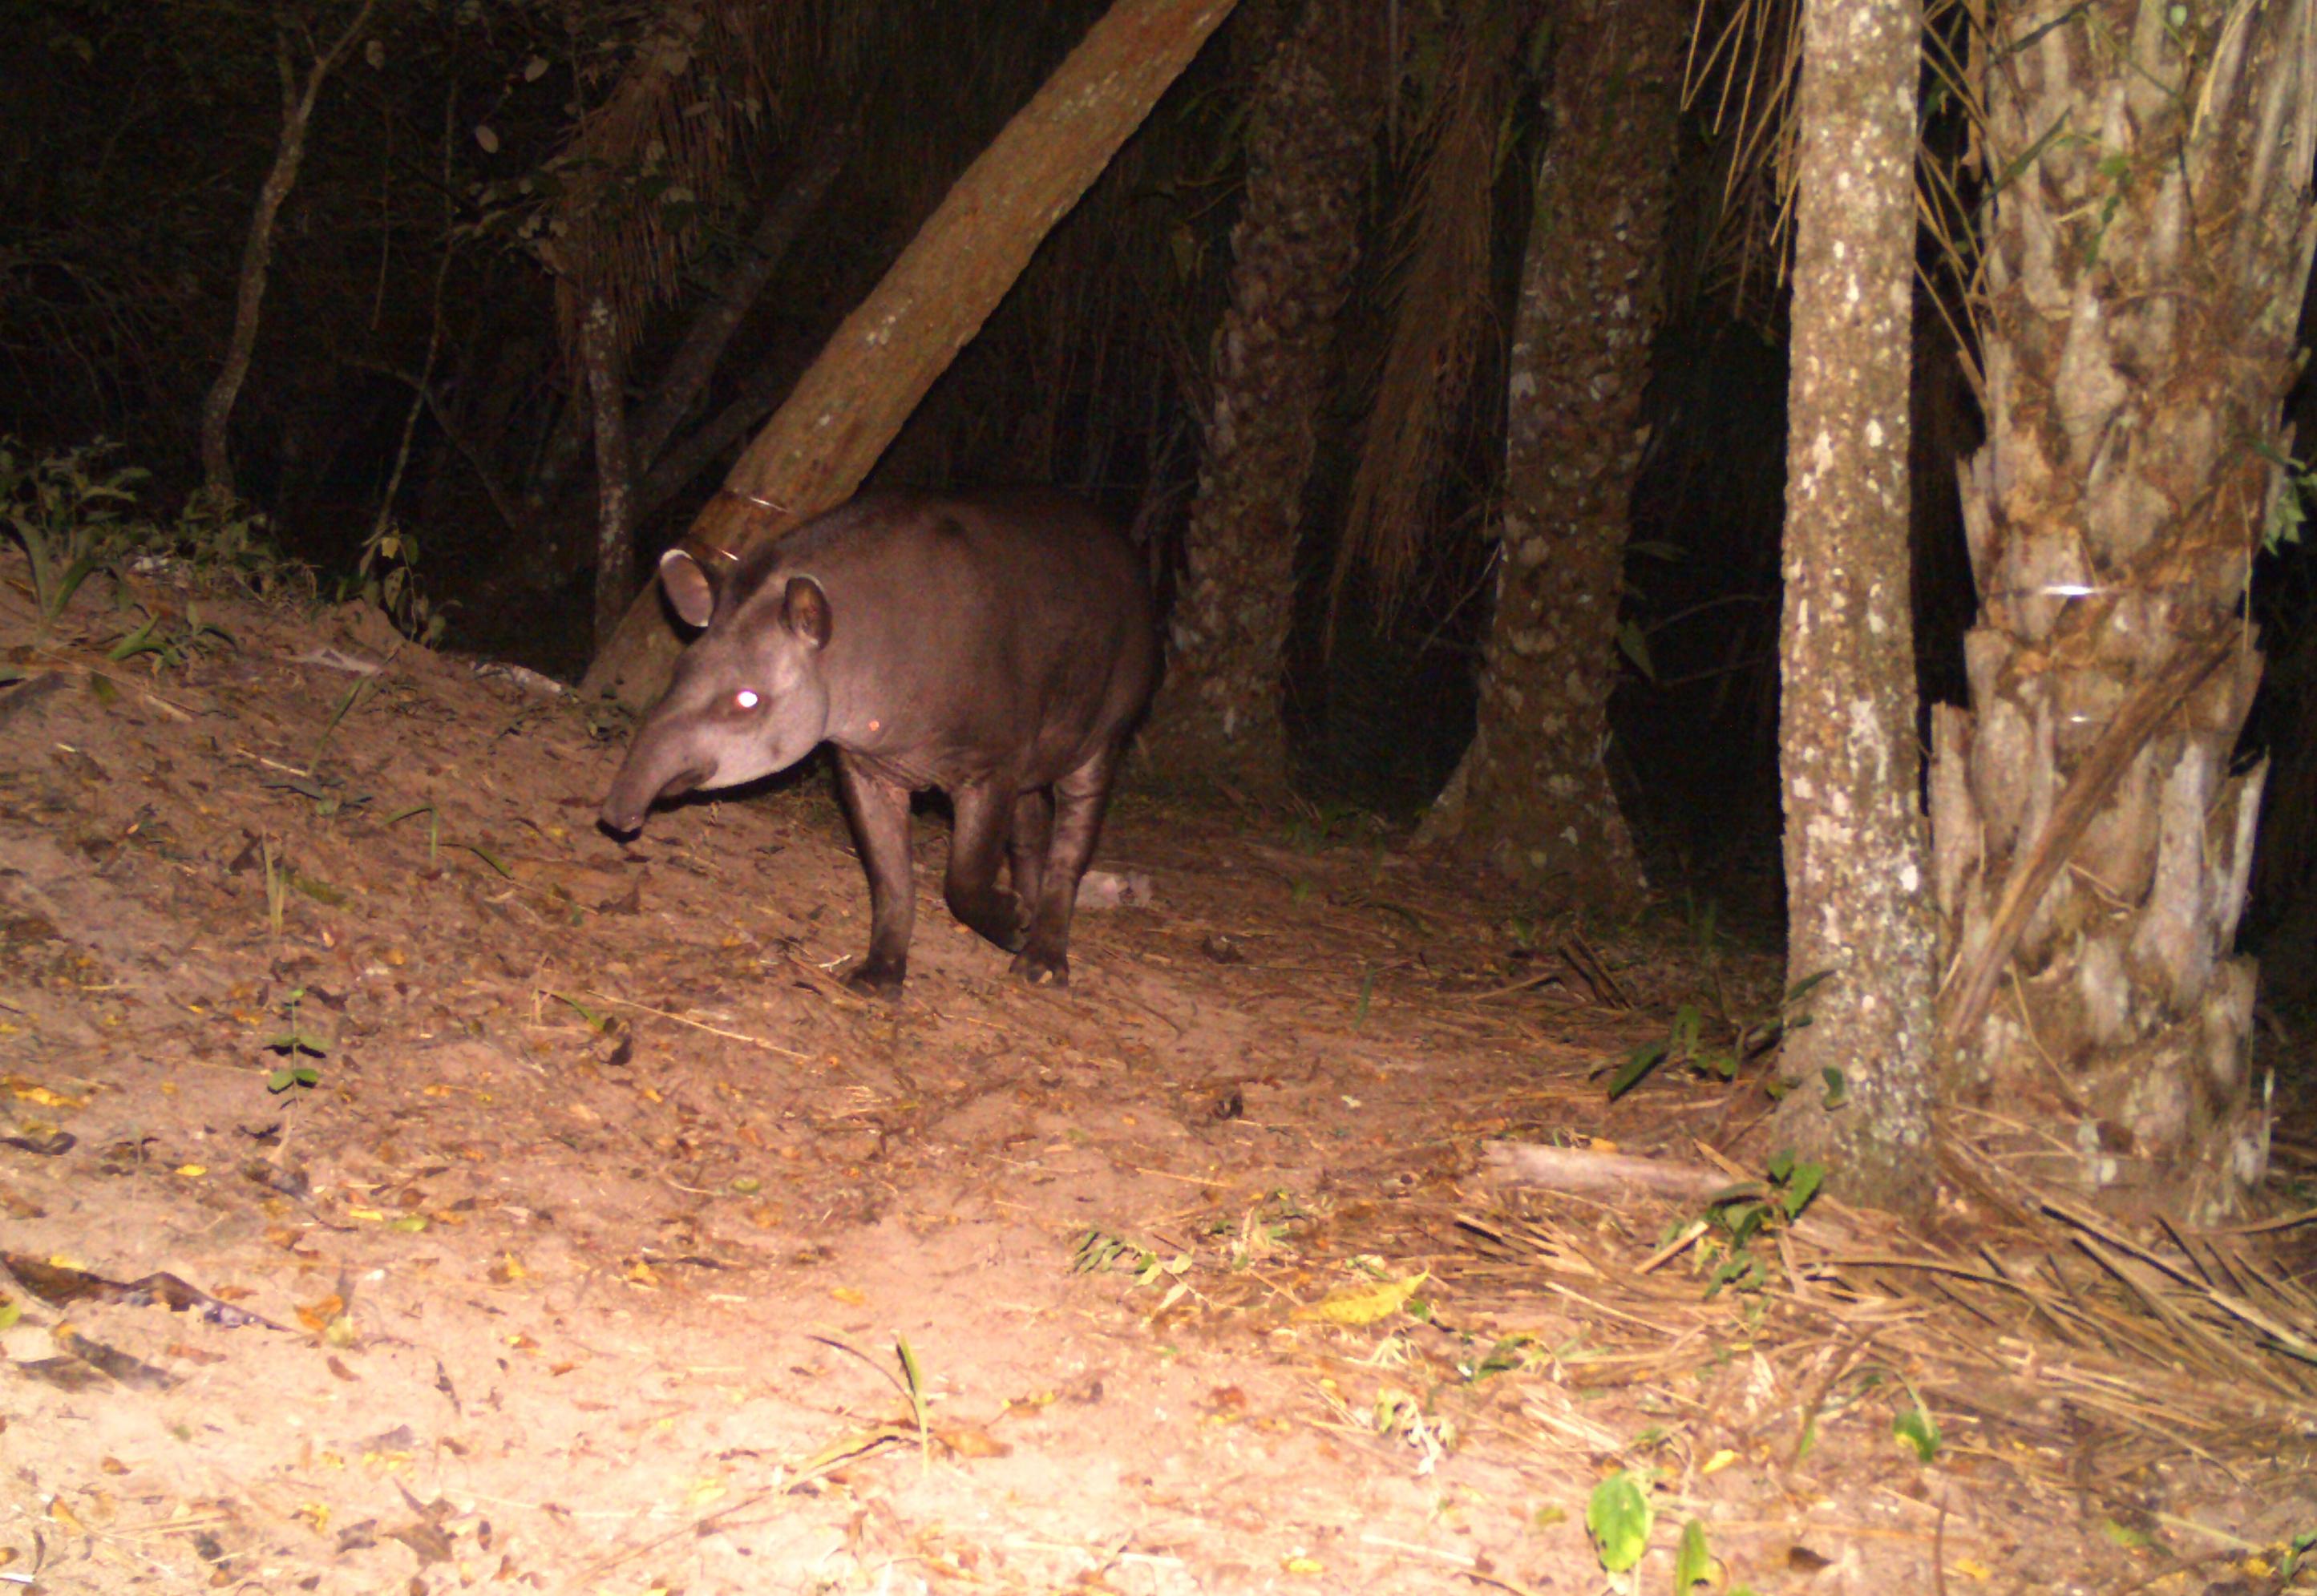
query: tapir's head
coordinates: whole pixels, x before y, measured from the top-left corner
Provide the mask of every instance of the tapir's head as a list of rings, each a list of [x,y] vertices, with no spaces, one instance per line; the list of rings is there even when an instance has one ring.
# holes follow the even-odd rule
[[[795,575],[736,584],[720,593],[691,555],[678,548],[663,557],[658,573],[663,590],[682,620],[706,631],[678,658],[669,688],[641,726],[600,812],[604,825],[622,834],[637,831],[652,802],[702,788],[729,787],[773,773],[806,756],[826,735],[830,706],[822,658],[833,631],[830,604],[821,586],[809,575]]]

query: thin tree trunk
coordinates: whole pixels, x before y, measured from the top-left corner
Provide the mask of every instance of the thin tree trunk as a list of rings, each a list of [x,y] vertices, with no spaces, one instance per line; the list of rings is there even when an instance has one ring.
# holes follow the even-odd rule
[[[335,44],[313,59],[301,89],[296,78],[286,34],[277,36],[277,64],[282,88],[283,122],[273,165],[261,187],[246,245],[238,283],[235,321],[221,369],[206,396],[202,410],[200,443],[206,489],[214,496],[229,499],[236,492],[228,439],[230,417],[252,360],[263,306],[279,212],[296,182],[303,159],[312,115],[322,86],[365,31],[377,0],[367,0]]]
[[[1187,778],[1218,778],[1260,797],[1284,794],[1287,774],[1283,707],[1284,646],[1293,608],[1295,548],[1341,310],[1358,257],[1360,208],[1385,95],[1357,51],[1376,25],[1364,9],[1335,0],[1311,0],[1259,80],[1252,112],[1246,199],[1233,231],[1230,304],[1214,337],[1204,458],[1185,539],[1185,572],[1169,624],[1169,663],[1145,740],[1156,767]]]
[[[1547,886],[1557,897],[1599,907],[1631,906],[1643,889],[1640,868],[1605,770],[1608,697],[1618,678],[1616,638],[1633,486],[1642,450],[1638,417],[1660,312],[1664,236],[1671,200],[1689,0],[1571,0],[1548,100],[1548,144],[1537,177],[1509,361],[1506,477],[1495,608],[1480,676],[1475,736],[1423,834],[1486,853],[1505,874]]]
[[[770,410],[779,390],[759,400],[764,376],[751,379],[740,397],[699,432],[671,447],[670,440],[711,377],[735,334],[832,184],[857,138],[858,123],[845,119],[824,129],[771,201],[730,270],[698,310],[660,378],[629,424],[631,474],[641,474],[630,495],[630,525],[642,525],[702,468]],[[600,484],[594,506],[558,491],[588,432],[595,402],[583,383],[559,415],[524,495],[524,534],[505,541],[481,586],[484,593],[550,587],[586,566],[595,539],[583,536],[586,527],[602,528]]]
[[[1913,176],[1921,21],[1919,0],[1805,0],[1789,405],[1781,738],[1790,988],[1821,977],[1804,1001],[1811,1023],[1787,1031],[1779,1061],[1788,1088],[1776,1129],[1789,1147],[1829,1164],[1832,1181],[1849,1199],[1910,1212],[1926,1208],[1933,1192],[1934,936],[1927,900],[1927,835],[1920,806],[1910,582],[1910,366],[1915,226]]]
[[[767,282],[819,207],[851,154],[859,132],[858,121],[848,118],[833,121],[819,132],[771,202],[711,299],[697,315],[630,429],[637,469],[649,471],[714,371],[734,332],[759,299]]]
[[[599,503],[595,593],[595,637],[599,645],[609,637],[634,597],[634,521],[632,501],[633,458],[629,442],[622,370],[623,362],[609,302],[598,295],[587,303],[581,327],[582,352],[592,403]]]
[[[736,554],[851,495],[933,383],[1011,287],[1049,231],[1072,207],[1230,10],[1233,0],[1119,0],[962,178],[872,294],[843,325],[782,408],[734,466],[721,492],[696,519],[688,541],[712,558]],[[593,661],[584,688],[639,705],[658,693],[678,646],[652,593],[640,594]]]
[[[1973,709],[1936,717],[1932,787],[1937,899],[1955,945],[1940,1013],[1948,1093],[2033,1123],[2010,1167],[2081,1186],[2120,1206],[2158,1206],[2196,1220],[2227,1211],[2265,1170],[2268,1128],[2250,1092],[2253,962],[2232,956],[2265,767],[2232,775],[2230,760],[2262,666],[2241,606],[2251,557],[2268,530],[2285,450],[2280,409],[2317,224],[2308,189],[2317,149],[2317,4],[2179,4],[2177,0],[2024,0],[1991,9],[1985,51],[1986,172],[1991,187],[1980,323],[1990,435],[1963,475],[1966,530],[1982,610],[1965,647]]]

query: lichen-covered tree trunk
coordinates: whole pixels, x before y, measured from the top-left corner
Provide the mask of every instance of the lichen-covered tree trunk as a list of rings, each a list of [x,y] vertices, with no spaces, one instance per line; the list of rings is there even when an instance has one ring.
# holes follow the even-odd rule
[[[1928,908],[1910,595],[1910,361],[1915,245],[1915,105],[1921,28],[1920,0],[1807,0],[1804,6],[1783,575],[1781,755],[1790,988],[1808,987],[1809,1024],[1788,1030],[1779,1060],[1789,1090],[1776,1130],[1784,1147],[1824,1160],[1846,1198],[1908,1212],[1926,1207],[1933,1191],[1934,937]]]
[[[1220,780],[1259,797],[1284,793],[1288,771],[1282,709],[1284,649],[1293,607],[1293,559],[1303,493],[1315,458],[1318,415],[1326,393],[1337,321],[1358,256],[1360,207],[1384,97],[1364,58],[1374,20],[1353,0],[1311,0],[1260,76],[1250,119],[1248,187],[1234,233],[1230,304],[1214,339],[1203,462],[1185,536],[1186,569],[1170,622],[1168,671],[1145,739],[1155,769],[1170,777]]]
[[[1664,229],[1670,204],[1682,65],[1691,12],[1687,0],[1571,0],[1557,24],[1563,36],[1548,98],[1548,142],[1537,178],[1509,359],[1506,477],[1496,604],[1481,671],[1475,736],[1425,833],[1486,855],[1502,870],[1574,902],[1607,906],[1633,901],[1642,884],[1629,834],[1606,777],[1606,703],[1618,671],[1615,644],[1631,495],[1641,453],[1638,419],[1659,309]]]
[[[2231,754],[2259,675],[2260,655],[2241,608],[2248,572],[2277,494],[2281,401],[2317,223],[2308,189],[2317,142],[2317,17],[2309,0],[2224,5],[2166,0],[2025,0],[1990,8],[1985,171],[1993,184],[1982,325],[1990,438],[1963,474],[1966,526],[1982,611],[1966,643],[1972,707],[1935,721],[1932,801],[1937,898],[1956,946],[1940,1016],[1950,1094],[2033,1125],[2014,1166],[2079,1184],[2121,1206],[2154,1205],[2196,1218],[2225,1211],[2266,1165],[2266,1131],[2248,1083],[2254,966],[2229,954],[2244,893],[2263,770],[2232,773]]]

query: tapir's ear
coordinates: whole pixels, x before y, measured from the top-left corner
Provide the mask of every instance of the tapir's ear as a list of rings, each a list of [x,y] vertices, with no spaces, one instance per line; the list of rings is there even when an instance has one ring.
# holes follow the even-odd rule
[[[828,599],[820,585],[809,576],[795,576],[788,582],[783,597],[783,619],[788,627],[815,649],[826,646],[832,631],[832,618]]]
[[[713,615],[715,596],[713,586],[700,563],[681,548],[668,549],[659,560],[658,575],[663,589],[678,615],[693,628],[705,628]]]

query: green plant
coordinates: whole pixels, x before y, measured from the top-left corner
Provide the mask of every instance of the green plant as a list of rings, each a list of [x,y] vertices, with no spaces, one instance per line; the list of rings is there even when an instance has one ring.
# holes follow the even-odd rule
[[[310,1089],[318,1083],[318,1074],[314,1066],[302,1061],[309,1057],[318,1059],[327,1057],[327,1042],[306,1031],[300,1023],[299,1008],[306,991],[302,986],[292,989],[284,999],[287,1028],[262,1044],[269,1050],[283,1056],[288,1062],[269,1073],[265,1082],[268,1092],[277,1094],[295,1089]]]
[[[1709,1043],[1704,1039],[1704,1017],[1697,1003],[1681,1003],[1666,1036],[1636,1045],[1610,1080],[1608,1095],[1614,1101],[1655,1069],[1666,1064],[1728,1080],[1733,1079],[1740,1066],[1769,1050],[1788,1033],[1812,1022],[1804,1000],[1832,972],[1817,972],[1788,988],[1776,1010],[1745,1018],[1731,1029],[1728,1041]]]
[[[381,825],[389,827],[413,816],[424,814],[428,817],[429,869],[434,868],[437,863],[439,835],[439,814],[432,804],[408,807],[386,816]]]
[[[1727,1287],[1741,1291],[1758,1290],[1767,1282],[1767,1271],[1754,1247],[1756,1243],[1798,1218],[1816,1195],[1826,1175],[1824,1164],[1797,1160],[1791,1152],[1781,1151],[1770,1160],[1763,1182],[1746,1182],[1717,1194],[1708,1206],[1704,1221],[1719,1235],[1713,1251],[1720,1254],[1706,1293],[1708,1299]]]
[[[157,611],[146,610],[144,622],[123,635],[107,651],[107,659],[121,664],[141,655],[151,655],[158,666],[178,667],[215,638],[237,649],[237,643],[225,629],[201,618],[197,605],[188,603],[182,627],[166,627],[166,616]]]
[[[176,556],[203,574],[226,575],[253,592],[265,593],[293,566],[284,560],[273,539],[268,519],[229,494],[219,495],[203,487],[190,495],[173,525],[152,529],[146,546],[152,552]]]
[[[44,620],[56,620],[87,576],[114,565],[131,541],[130,528],[120,519],[121,508],[136,503],[132,486],[148,474],[132,467],[101,472],[103,459],[118,446],[102,440],[78,449],[32,459],[21,456],[15,439],[0,440],[0,518],[28,556],[35,604]]]
[[[1633,1470],[1623,1470],[1597,1485],[1589,1497],[1586,1517],[1587,1528],[1603,1569],[1611,1574],[1622,1574],[1637,1565],[1646,1551],[1655,1516],[1642,1477]]]
[[[1363,830],[1381,834],[1383,825],[1374,816],[1352,804],[1336,802],[1317,804],[1298,800],[1298,813],[1290,818],[1284,829],[1284,841],[1299,852],[1314,855],[1326,847],[1352,839]]]
[[[439,641],[448,619],[422,592],[416,575],[421,550],[416,537],[390,520],[382,521],[365,540],[357,569],[362,595],[380,606],[404,635],[430,648]]]

